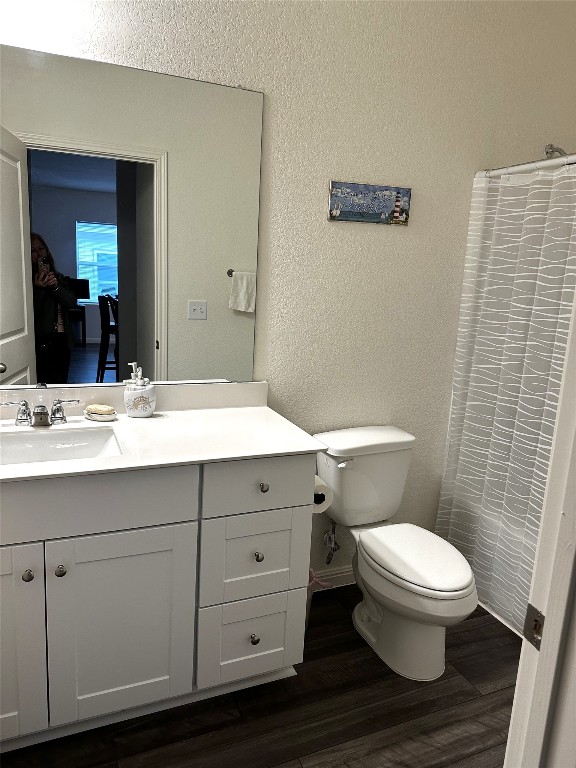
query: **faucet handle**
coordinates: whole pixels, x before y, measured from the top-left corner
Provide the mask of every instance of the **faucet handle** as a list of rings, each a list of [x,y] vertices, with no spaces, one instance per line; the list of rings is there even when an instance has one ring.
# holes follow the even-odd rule
[[[0,403],[1,406],[18,406],[18,409],[15,422],[16,427],[24,425],[30,426],[32,423],[32,416],[28,402],[25,399],[20,401],[12,401]]]
[[[79,404],[80,401],[78,399],[74,399],[64,400],[58,398],[53,401],[51,412],[50,420],[51,424],[62,424],[68,422],[64,411],[63,404]]]

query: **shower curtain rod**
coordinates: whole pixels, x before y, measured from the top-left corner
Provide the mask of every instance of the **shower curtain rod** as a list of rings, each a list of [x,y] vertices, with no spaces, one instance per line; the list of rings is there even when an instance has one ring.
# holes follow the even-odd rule
[[[549,169],[576,164],[576,154],[570,154],[562,156],[538,161],[530,162],[497,169],[489,169],[475,173],[475,177],[498,178],[511,172],[518,173],[528,172],[543,169]]]

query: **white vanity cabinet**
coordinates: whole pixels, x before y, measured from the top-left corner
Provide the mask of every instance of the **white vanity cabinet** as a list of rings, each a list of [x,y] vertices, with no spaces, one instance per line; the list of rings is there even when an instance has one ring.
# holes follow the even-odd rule
[[[225,458],[162,466],[2,481],[0,510],[1,620],[0,737],[14,747],[195,700],[230,690],[292,674],[291,666],[301,661],[303,652],[315,468],[314,440],[263,408],[262,447],[284,445],[270,425],[275,423],[293,451],[301,444],[303,453],[265,455],[259,458]]]
[[[2,676],[0,680],[0,735],[3,740],[144,705],[189,693],[193,690],[196,596],[199,466],[190,466],[18,482],[2,484],[1,530],[3,542],[42,538],[39,542],[0,546],[1,580]]]
[[[44,549],[41,543],[0,547],[0,738],[7,739],[48,728],[47,674],[46,663],[46,637],[44,607],[45,594],[44,573]]]
[[[197,687],[202,689],[288,667],[302,660],[309,562],[315,457],[311,454],[209,464],[204,467],[200,560],[197,665]]]

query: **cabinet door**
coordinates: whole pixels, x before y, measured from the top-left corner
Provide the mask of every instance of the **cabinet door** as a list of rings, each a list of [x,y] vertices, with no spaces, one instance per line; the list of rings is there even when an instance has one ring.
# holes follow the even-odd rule
[[[0,628],[1,632],[0,677],[0,738],[7,739],[48,728],[48,713],[46,655],[44,568],[44,551],[42,543],[0,548]]]
[[[309,578],[309,552],[310,548],[312,508],[307,506],[210,519],[203,522],[200,549],[200,581],[199,606],[203,607],[306,586]]]
[[[48,664],[50,687],[50,725],[60,725],[191,692],[193,679],[197,522],[117,533],[46,542],[46,569]]]
[[[281,669],[302,661],[307,589],[303,588],[281,593],[200,609],[198,625],[197,687],[201,689]]]

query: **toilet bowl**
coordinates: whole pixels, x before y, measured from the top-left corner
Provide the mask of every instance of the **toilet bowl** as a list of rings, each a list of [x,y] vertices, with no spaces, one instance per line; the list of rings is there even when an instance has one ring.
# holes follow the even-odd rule
[[[423,681],[435,679],[443,674],[445,666],[445,628],[459,623],[475,609],[477,600],[474,578],[466,560],[454,547],[431,532],[410,524],[391,524],[352,532],[358,542],[353,564],[355,579],[365,598],[354,610],[353,619],[356,629],[392,669],[406,678]]]
[[[448,542],[427,530],[408,523],[388,523],[400,505],[408,470],[414,437],[392,426],[343,429],[314,435],[327,449],[318,455],[318,474],[334,493],[334,500],[326,514],[336,522],[347,527],[358,545],[353,560],[354,577],[364,597],[353,611],[354,626],[385,663],[399,674],[411,679],[425,681],[439,677],[445,671],[445,628],[459,623],[476,608],[477,598],[474,576],[466,559]]]

